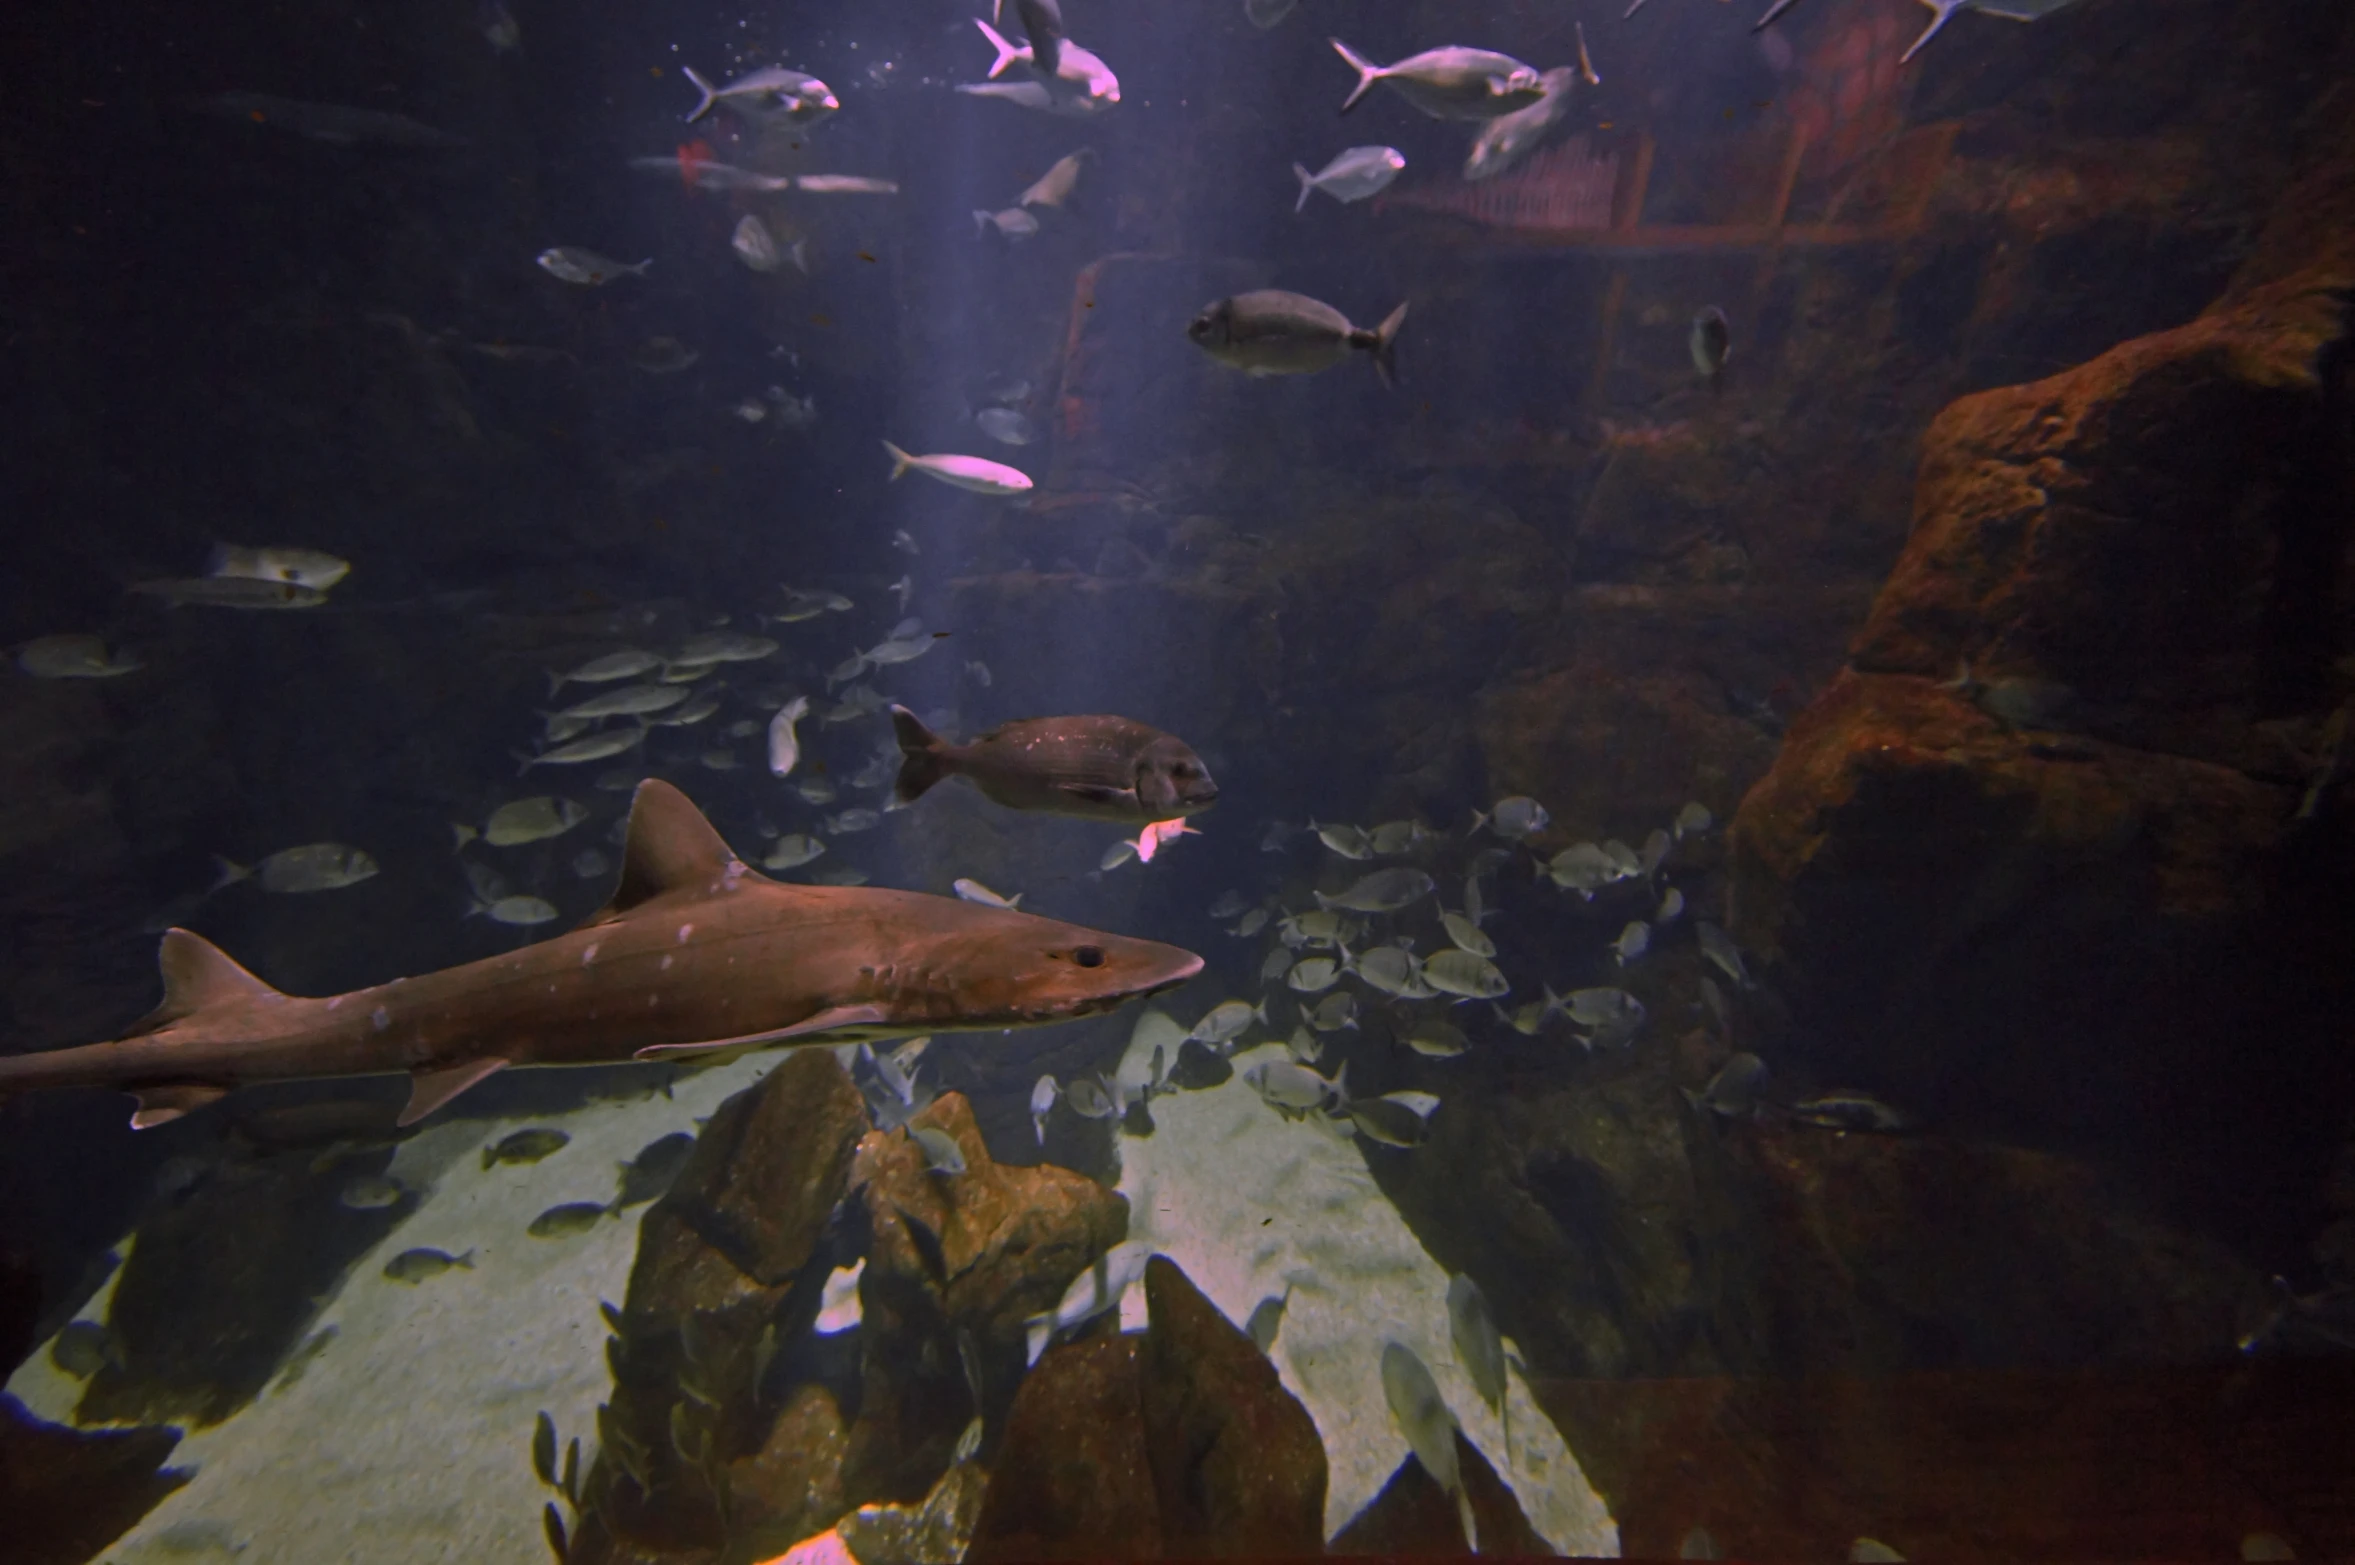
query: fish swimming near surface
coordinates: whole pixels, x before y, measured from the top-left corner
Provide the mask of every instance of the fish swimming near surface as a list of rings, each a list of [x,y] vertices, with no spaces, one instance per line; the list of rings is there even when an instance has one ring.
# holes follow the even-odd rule
[[[412,1286],[455,1268],[473,1269],[473,1249],[454,1256],[440,1250],[420,1247],[402,1252],[386,1264],[381,1272],[386,1278]]]
[[[254,1082],[406,1073],[411,1093],[397,1123],[413,1124],[500,1069],[651,1061],[946,1031],[996,1031],[1092,1016],[1184,982],[1203,968],[1201,957],[1174,947],[947,898],[886,890],[783,885],[748,869],[677,788],[651,778],[639,786],[629,821],[619,884],[611,901],[572,932],[471,963],[322,998],[293,997],[268,986],[198,935],[174,928],[161,941],[164,1002],[120,1040],[0,1059],[0,1097],[51,1087],[115,1087],[136,1097],[135,1128],[162,1125]]]
[[[1493,51],[1455,46],[1433,48],[1386,66],[1377,65],[1336,37],[1328,41],[1360,78],[1339,112],[1349,113],[1376,84],[1386,85],[1422,112],[1434,118],[1486,120],[1536,104],[1543,90],[1540,73],[1523,62]]]
[[[1205,307],[1186,328],[1190,339],[1217,361],[1256,377],[1319,372],[1341,362],[1353,350],[1369,354],[1384,385],[1395,384],[1395,343],[1409,308],[1403,301],[1376,329],[1358,327],[1334,307],[1306,296],[1282,290],[1257,290],[1219,300]]]
[[[911,804],[947,777],[963,776],[994,802],[1014,810],[1131,822],[1160,822],[1208,810],[1220,793],[1199,756],[1177,737],[1124,717],[1105,715],[1035,718],[1006,723],[965,744],[954,744],[933,733],[904,706],[890,708],[903,760],[893,795],[899,805]]]
[[[839,109],[840,101],[824,82],[805,73],[778,66],[757,70],[717,87],[688,66],[681,72],[701,96],[696,108],[686,116],[686,123],[697,123],[721,105],[750,120],[781,120],[798,125],[813,124]]]
[[[910,454],[889,441],[882,442],[894,465],[890,478],[895,481],[910,471],[917,471],[940,482],[989,496],[1007,496],[1030,491],[1034,481],[1017,469],[979,457],[952,454],[919,456]]]

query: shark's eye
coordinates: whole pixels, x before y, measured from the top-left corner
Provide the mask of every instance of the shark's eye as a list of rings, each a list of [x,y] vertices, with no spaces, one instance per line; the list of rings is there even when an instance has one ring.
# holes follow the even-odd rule
[[[1101,948],[1091,945],[1084,945],[1074,949],[1073,958],[1077,964],[1085,968],[1096,968],[1104,964],[1105,957]]]

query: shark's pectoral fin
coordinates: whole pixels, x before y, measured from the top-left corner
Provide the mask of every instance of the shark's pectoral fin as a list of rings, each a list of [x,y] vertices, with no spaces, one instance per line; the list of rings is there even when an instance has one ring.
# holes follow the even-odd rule
[[[405,1127],[416,1123],[466,1090],[509,1064],[505,1058],[491,1057],[445,1067],[420,1069],[412,1073],[412,1091],[408,1102],[396,1120],[396,1126]]]
[[[686,1043],[648,1046],[635,1051],[633,1058],[643,1061],[672,1059],[691,1054],[707,1054],[727,1050],[742,1050],[847,1029],[890,1026],[893,1020],[880,1006],[864,1004],[828,1008],[792,1026],[755,1034]]]
[[[165,994],[162,1003],[124,1035],[143,1037],[209,1007],[262,998],[283,998],[280,992],[263,982],[202,937],[184,929],[171,928],[162,936],[158,959]]]
[[[733,871],[741,873],[741,863],[699,810],[675,787],[656,778],[640,782],[629,818],[620,880],[612,900],[584,923],[583,928],[610,922],[645,902],[670,891],[711,886]]]
[[[218,1085],[202,1083],[182,1083],[139,1088],[132,1092],[138,1106],[130,1121],[132,1128],[144,1130],[175,1120],[224,1097],[230,1089]]]

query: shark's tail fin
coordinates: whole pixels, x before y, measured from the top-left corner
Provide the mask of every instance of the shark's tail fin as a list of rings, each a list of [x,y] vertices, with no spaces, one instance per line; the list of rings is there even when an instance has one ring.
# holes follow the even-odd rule
[[[1346,114],[1359,102],[1381,76],[1383,68],[1358,53],[1335,36],[1329,40],[1342,59],[1358,73],[1359,81],[1341,107],[1340,113]]]
[[[911,803],[950,774],[942,741],[904,706],[894,705],[890,710],[895,732],[903,757],[893,794],[895,804],[904,806]]]
[[[1022,59],[1032,51],[1013,44],[987,22],[975,17],[975,24],[980,29],[996,51],[996,59],[987,74],[988,79],[995,80],[1011,65]]]
[[[686,117],[686,123],[693,123],[700,120],[710,113],[718,101],[718,90],[691,67],[684,67],[684,74],[688,80],[701,94],[701,100],[695,110]]]

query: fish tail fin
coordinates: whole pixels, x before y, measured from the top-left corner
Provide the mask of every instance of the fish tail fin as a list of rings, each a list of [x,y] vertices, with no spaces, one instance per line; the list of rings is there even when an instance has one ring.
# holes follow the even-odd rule
[[[1487,823],[1489,817],[1486,812],[1475,809],[1471,826],[1468,831],[1475,834],[1481,830]]]
[[[892,459],[893,467],[889,481],[896,481],[915,466],[915,458],[886,439],[881,443]]]
[[[1024,893],[1018,893],[1006,900],[1006,906],[1011,910],[1018,909]]]
[[[895,803],[902,806],[911,804],[948,775],[950,768],[944,754],[946,748],[940,739],[906,708],[895,704],[890,710],[895,733],[904,759],[892,793]]]
[[[697,106],[685,119],[685,123],[695,123],[709,114],[718,102],[718,93],[716,88],[691,67],[683,67],[683,73],[692,86],[701,94],[701,100]]]
[[[471,1248],[452,1259],[452,1265],[470,1270],[475,1269],[474,1258],[477,1252]]]
[[[241,865],[224,856],[215,854],[214,859],[217,869],[217,878],[206,894],[210,895],[218,892],[233,884],[250,879],[256,872],[250,867]]]
[[[1576,38],[1578,49],[1578,70],[1588,86],[1599,86],[1602,80],[1593,65],[1583,30],[1583,23],[1575,23]]]
[[[1377,372],[1385,387],[1394,387],[1397,382],[1395,358],[1396,339],[1408,314],[1408,303],[1402,301],[1375,331],[1372,348]]]
[[[995,80],[1012,64],[1017,62],[1031,51],[1013,44],[987,22],[975,17],[975,23],[996,51],[996,59],[987,74],[988,79]]]
[[[1339,111],[1344,114],[1350,112],[1380,77],[1382,68],[1358,53],[1336,36],[1328,40],[1340,56],[1358,74],[1359,80]]]
[[[1034,1366],[1038,1362],[1053,1334],[1054,1322],[1051,1315],[1029,1317],[1025,1322],[1026,1350],[1027,1364]]]
[[[1310,195],[1315,187],[1315,177],[1304,165],[1293,163],[1293,171],[1300,182],[1301,187],[1295,210],[1296,214],[1304,210]]]
[[[478,829],[466,823],[450,822],[454,838],[453,852],[461,851],[471,842],[481,837]]]
[[[567,676],[563,673],[556,671],[548,671],[546,676],[549,683],[548,697],[552,700],[567,681]]]
[[[976,227],[976,239],[986,238],[987,233],[993,214],[985,210],[975,209],[972,214]],[[895,471],[894,478],[899,475]]]

